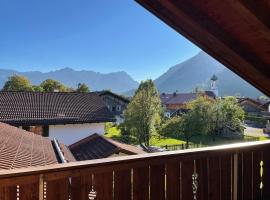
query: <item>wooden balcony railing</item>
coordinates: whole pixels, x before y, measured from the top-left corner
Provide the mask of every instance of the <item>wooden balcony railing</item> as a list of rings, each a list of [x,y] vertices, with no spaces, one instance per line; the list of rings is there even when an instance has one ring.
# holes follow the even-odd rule
[[[55,165],[33,168],[28,168],[13,170],[0,171],[0,200],[84,200],[88,199],[109,200],[113,199],[116,200],[162,200],[166,199],[171,200],[204,200],[208,199],[213,200],[270,200],[270,141],[254,142],[228,145],[181,151],[167,152],[112,158]]]

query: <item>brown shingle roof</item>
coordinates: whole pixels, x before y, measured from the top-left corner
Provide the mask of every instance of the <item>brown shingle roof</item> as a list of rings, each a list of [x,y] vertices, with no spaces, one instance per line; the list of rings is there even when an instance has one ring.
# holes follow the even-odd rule
[[[26,167],[35,166],[42,166],[46,165],[59,163],[58,159],[58,155],[55,151],[51,140],[36,134],[0,122],[0,169],[9,169]],[[64,155],[65,159],[69,162],[76,161],[72,154],[66,146],[60,143],[61,150]]]
[[[51,141],[48,139],[30,132],[25,131],[0,122],[0,169],[8,169],[25,167],[34,166],[38,166],[58,163]]]
[[[115,121],[114,117],[107,108],[100,97],[94,93],[69,93],[53,92],[49,93],[29,92],[0,92],[0,121],[14,125],[24,125],[47,124],[64,124],[104,122]]]
[[[145,153],[144,151],[137,147],[130,145],[125,144],[108,139],[98,134],[94,134],[77,142],[69,146],[70,151],[72,152],[77,161],[88,160],[94,159],[105,158],[117,153],[122,153],[130,155]]]

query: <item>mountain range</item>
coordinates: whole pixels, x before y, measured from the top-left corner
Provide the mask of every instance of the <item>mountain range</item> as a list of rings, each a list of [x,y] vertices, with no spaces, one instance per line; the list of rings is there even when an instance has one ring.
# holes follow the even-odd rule
[[[220,96],[229,95],[238,95],[255,98],[263,94],[250,84],[234,73],[214,59],[204,52],[201,52],[193,57],[179,64],[172,67],[165,73],[155,80],[155,84],[160,92],[187,92],[194,91],[194,89],[198,87],[206,90],[210,90],[210,81],[211,77],[215,74],[218,78],[217,84],[219,93]]]
[[[118,72],[114,72],[105,74],[97,72],[84,70],[80,71],[77,71],[70,68],[64,68],[59,70],[48,72],[43,73],[38,71],[22,72],[15,71],[11,70],[6,70],[0,69],[0,88],[2,88],[4,84],[8,77],[15,74],[22,75],[26,77],[30,80],[31,84],[38,85],[43,81],[49,78],[57,80],[61,82],[67,86],[76,88],[78,83],[84,83],[89,86],[91,91],[95,91],[107,89],[111,89],[114,92],[119,93],[123,93],[138,86],[138,82],[132,79],[130,75],[123,71]]]
[[[168,71],[163,74],[154,81],[157,87],[160,92],[187,92],[194,91],[195,88],[201,88],[206,90],[210,90],[210,79],[214,73],[219,78],[217,83],[220,96],[229,95],[240,95],[254,98],[262,95],[262,93],[211,57],[203,52],[201,52],[193,57],[168,69]],[[49,78],[57,80],[70,87],[76,87],[78,83],[85,83],[90,86],[91,91],[109,89],[117,93],[128,95],[132,95],[139,84],[138,82],[133,79],[130,75],[123,71],[108,73],[108,74],[85,70],[79,71],[68,68],[64,68],[59,70],[44,73],[39,71],[21,72],[12,70],[0,69],[0,87],[1,89],[9,76],[16,74],[25,76],[30,80],[32,84],[37,85]]]

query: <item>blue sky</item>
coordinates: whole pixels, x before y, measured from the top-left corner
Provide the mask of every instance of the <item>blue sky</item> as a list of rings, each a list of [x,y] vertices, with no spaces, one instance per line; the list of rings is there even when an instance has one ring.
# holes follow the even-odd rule
[[[201,50],[180,35],[139,5],[134,0],[0,0],[0,68],[5,69],[14,69],[20,71],[48,71],[66,67],[70,67],[78,70],[85,69],[106,73],[116,71],[125,71],[138,81],[148,78],[156,78],[164,72],[170,67],[194,55]]]

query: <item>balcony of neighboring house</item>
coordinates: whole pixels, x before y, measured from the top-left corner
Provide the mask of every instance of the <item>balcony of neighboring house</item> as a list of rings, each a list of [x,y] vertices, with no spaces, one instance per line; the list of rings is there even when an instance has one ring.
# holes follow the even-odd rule
[[[69,199],[76,200],[132,200],[202,200],[206,199],[217,200],[270,200],[270,141],[259,141],[224,145],[195,149],[143,154],[127,156],[57,164],[57,158],[49,165],[0,171],[0,200],[65,200]],[[214,0],[203,1],[193,0],[186,1],[160,0],[156,1],[144,0],[136,0],[142,5],[176,30],[188,38],[208,53],[266,94],[270,96],[270,5],[268,1],[249,0],[251,1],[233,0],[218,1]],[[0,154],[0,161],[7,159]],[[23,156],[19,159],[24,160]]]

